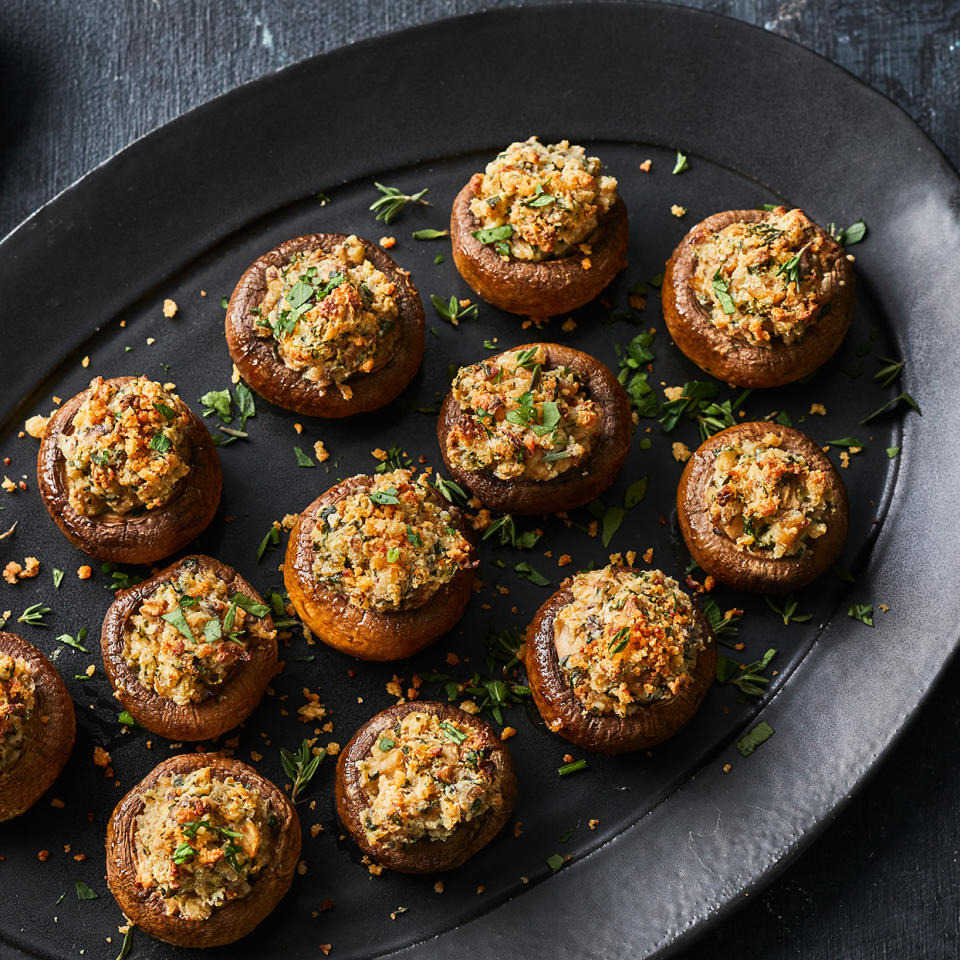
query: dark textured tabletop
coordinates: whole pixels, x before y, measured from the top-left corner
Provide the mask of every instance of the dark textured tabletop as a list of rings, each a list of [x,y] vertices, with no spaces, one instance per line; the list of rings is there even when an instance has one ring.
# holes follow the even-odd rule
[[[5,233],[42,203],[135,138],[213,96],[297,60],[366,37],[450,15],[502,5],[473,0],[134,0],[1,0],[0,5],[0,234]],[[960,736],[960,665],[953,663],[906,734],[868,784],[817,842],[765,892],[750,898],[740,912],[683,954],[685,960],[743,957],[839,960],[858,958],[950,958],[960,956]],[[960,2],[952,0],[683,0],[683,4],[744,20],[794,40],[836,62],[893,99],[918,122],[957,167],[960,160]],[[2,317],[6,333],[27,318]],[[945,577],[944,589],[956,589],[956,575]]]

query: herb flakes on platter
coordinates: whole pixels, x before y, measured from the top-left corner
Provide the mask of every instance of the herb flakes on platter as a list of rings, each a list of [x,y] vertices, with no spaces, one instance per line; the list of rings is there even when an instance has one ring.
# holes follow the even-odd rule
[[[386,224],[391,224],[399,215],[408,204],[430,206],[430,202],[423,199],[429,188],[425,188],[413,194],[406,194],[394,187],[375,182],[374,186],[381,195],[370,205],[369,210],[375,213],[377,221],[382,221]]]

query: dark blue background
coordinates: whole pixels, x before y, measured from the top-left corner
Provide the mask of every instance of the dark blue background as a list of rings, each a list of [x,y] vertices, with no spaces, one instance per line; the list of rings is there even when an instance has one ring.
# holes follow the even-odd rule
[[[355,40],[448,15],[505,5],[477,0],[327,0],[80,0],[2,0],[0,7],[0,234],[5,233],[42,202],[135,138],[216,94],[294,61]],[[823,837],[765,893],[754,898],[728,922],[683,955],[686,960],[726,957],[793,958],[956,958],[960,916],[960,826],[959,665],[953,665],[901,743]],[[960,4],[951,0],[686,0],[682,5],[729,15],[798,41],[843,66],[889,96],[915,118],[955,165],[960,163]],[[8,335],[17,318],[2,318]],[[945,590],[955,580],[945,567]]]

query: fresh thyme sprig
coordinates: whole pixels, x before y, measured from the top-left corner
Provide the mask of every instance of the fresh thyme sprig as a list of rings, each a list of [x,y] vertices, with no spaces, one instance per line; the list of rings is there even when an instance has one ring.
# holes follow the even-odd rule
[[[43,605],[41,602],[27,607],[18,618],[17,622],[21,622],[36,627],[46,627],[47,625],[43,617],[51,612],[51,608]]]
[[[382,221],[388,224],[392,223],[408,203],[428,206],[431,204],[422,198],[427,193],[429,188],[425,188],[412,195],[405,194],[397,188],[375,182],[375,187],[382,195],[369,207],[370,211],[375,212],[377,221]]]
[[[298,749],[294,753],[284,748],[280,749],[281,762],[285,773],[292,783],[291,800],[296,803],[299,794],[308,784],[315,774],[327,751],[325,747],[317,754],[313,756],[310,742],[305,738]]]
[[[878,361],[884,365],[874,376],[874,380],[878,381],[882,387],[888,387],[899,378],[905,366],[905,361],[900,361],[887,357],[878,357]]]
[[[460,321],[468,319],[473,320],[478,318],[478,304],[461,305],[457,297],[452,294],[448,301],[432,293],[431,301],[438,314],[455,326],[459,325]]]
[[[499,542],[501,546],[511,546],[518,549],[532,549],[542,535],[536,531],[518,531],[513,517],[509,514],[505,514],[493,522],[484,533],[482,539],[486,540],[499,532]]]

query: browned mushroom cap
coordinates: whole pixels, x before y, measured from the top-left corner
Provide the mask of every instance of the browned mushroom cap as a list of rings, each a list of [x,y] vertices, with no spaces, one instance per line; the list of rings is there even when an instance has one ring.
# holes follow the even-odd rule
[[[235,759],[211,754],[186,754],[168,758],[155,768],[119,802],[108,823],[106,841],[107,879],[108,885],[123,913],[146,933],[172,944],[191,947],[212,947],[234,942],[250,933],[273,910],[289,889],[301,850],[301,832],[299,819],[292,803],[280,789],[251,767]],[[187,920],[168,914],[156,890],[142,888],[137,881],[136,820],[144,809],[143,795],[165,776],[184,775],[208,766],[215,779],[232,777],[247,788],[256,791],[267,800],[277,821],[278,841],[273,858],[253,880],[251,893],[217,908],[207,920]]]
[[[677,491],[677,505],[680,528],[690,554],[703,570],[720,581],[741,590],[764,593],[788,592],[803,586],[827,570],[839,557],[846,539],[848,520],[847,492],[841,476],[820,447],[801,431],[768,422],[748,422],[735,425],[712,436],[700,446],[685,466]],[[827,522],[827,530],[822,536],[807,543],[805,552],[796,557],[766,558],[741,550],[726,534],[716,532],[710,519],[706,491],[713,474],[715,455],[724,445],[750,440],[758,441],[771,432],[780,436],[782,448],[803,456],[811,468],[826,472],[833,494],[833,510]]]
[[[425,592],[410,599],[419,606],[398,611],[382,611],[358,608],[345,596],[330,590],[318,582],[313,570],[314,559],[313,536],[319,511],[359,490],[371,488],[375,477],[358,475],[340,482],[316,499],[300,515],[290,535],[284,563],[284,581],[289,597],[301,619],[318,638],[331,647],[364,660],[388,661],[408,657],[423,649],[454,626],[461,618],[470,598],[474,574],[473,567],[460,570],[433,594]],[[469,535],[459,510],[431,492],[430,496],[450,513],[453,524],[469,541]]]
[[[384,866],[401,873],[421,874],[451,870],[461,865],[492,840],[510,818],[516,798],[517,782],[509,751],[492,726],[478,716],[469,714],[452,705],[430,701],[398,704],[376,715],[359,728],[338,758],[335,793],[339,818],[360,848]],[[361,820],[369,804],[355,763],[366,758],[382,733],[411,712],[425,713],[470,729],[479,737],[499,775],[502,803],[460,826],[445,840],[422,839],[398,849],[369,842]]]
[[[22,660],[29,664],[34,683],[35,707],[25,722],[21,754],[9,768],[0,772],[0,822],[15,817],[30,808],[55,781],[69,758],[75,740],[75,715],[73,702],[58,672],[41,652],[17,635],[0,631],[0,653]]]
[[[441,408],[437,429],[439,446],[447,469],[458,483],[466,488],[492,510],[522,515],[535,515],[572,509],[596,498],[613,483],[629,452],[632,428],[629,401],[623,388],[610,370],[596,358],[567,346],[553,343],[527,343],[505,352],[514,353],[540,347],[547,353],[544,368],[568,367],[581,376],[588,396],[599,406],[601,427],[589,458],[578,467],[569,469],[552,480],[541,482],[529,480],[503,480],[486,471],[469,472],[453,465],[448,458],[446,438],[457,423],[465,424],[470,416],[462,410],[450,390]]]
[[[258,621],[263,628],[259,631],[247,631],[246,647],[249,658],[234,666],[234,671],[216,691],[201,701],[182,705],[145,686],[124,658],[124,629],[128,620],[151,593],[165,583],[177,578],[186,565],[192,562],[210,571],[226,584],[231,594],[241,593],[261,604],[263,599],[250,583],[228,566],[211,557],[198,555],[183,558],[142,583],[118,593],[104,620],[101,638],[104,667],[118,700],[137,722],[153,732],[172,740],[203,740],[213,738],[238,725],[255,709],[276,669],[277,647],[272,617],[268,615]]]
[[[606,754],[619,754],[651,747],[674,736],[695,714],[715,676],[717,653],[712,633],[701,611],[694,606],[695,628],[704,640],[705,648],[699,652],[693,670],[682,678],[675,694],[669,698],[644,705],[637,712],[626,717],[593,714],[586,711],[568,683],[559,664],[555,642],[555,620],[562,608],[573,602],[572,577],[568,577],[540,608],[528,629],[523,654],[531,695],[549,730],[584,748]]]
[[[661,293],[664,318],[673,340],[685,355],[707,373],[729,383],[752,388],[777,386],[800,379],[818,368],[832,356],[844,338],[852,318],[855,290],[854,273],[843,248],[818,225],[813,227],[824,240],[822,251],[830,266],[823,279],[825,304],[819,315],[798,341],[788,344],[776,339],[767,346],[759,346],[729,335],[711,324],[708,311],[697,301],[690,284],[697,267],[695,248],[707,236],[738,222],[750,223],[770,219],[775,211],[753,210],[731,210],[712,215],[692,228],[680,243],[667,263]]]
[[[257,336],[253,311],[262,301],[267,289],[266,270],[270,267],[283,267],[298,252],[330,249],[346,240],[348,235],[323,233],[306,235],[289,240],[258,258],[243,274],[230,299],[225,319],[228,350],[241,375],[257,393],[278,406],[310,416],[336,418],[374,410],[387,404],[400,394],[417,372],[424,352],[425,318],[419,295],[407,271],[403,270],[379,247],[360,237],[367,259],[396,284],[397,324],[382,337],[379,355],[382,364],[369,373],[355,375],[345,383],[351,395],[347,399],[335,385],[324,387],[306,379],[278,358],[273,338]]]
[[[543,317],[570,311],[594,299],[626,265],[629,231],[626,209],[622,199],[618,199],[600,221],[596,232],[589,240],[591,251],[589,259],[578,251],[558,259],[530,262],[500,256],[491,245],[483,244],[472,235],[481,225],[470,210],[473,191],[469,182],[456,197],[452,209],[450,230],[454,260],[460,274],[476,293],[490,304],[511,313]]]
[[[151,563],[169,556],[198,536],[211,523],[219,504],[222,485],[222,473],[216,452],[206,427],[190,410],[186,436],[190,449],[188,460],[191,470],[177,485],[170,500],[163,505],[136,515],[119,515],[111,513],[90,517],[82,515],[70,504],[65,471],[65,460],[58,444],[59,436],[73,432],[73,418],[90,393],[88,389],[73,397],[53,415],[40,444],[37,469],[38,484],[43,502],[54,521],[70,542],[89,555],[100,560],[134,564]],[[119,386],[138,378],[118,377],[106,382]]]

